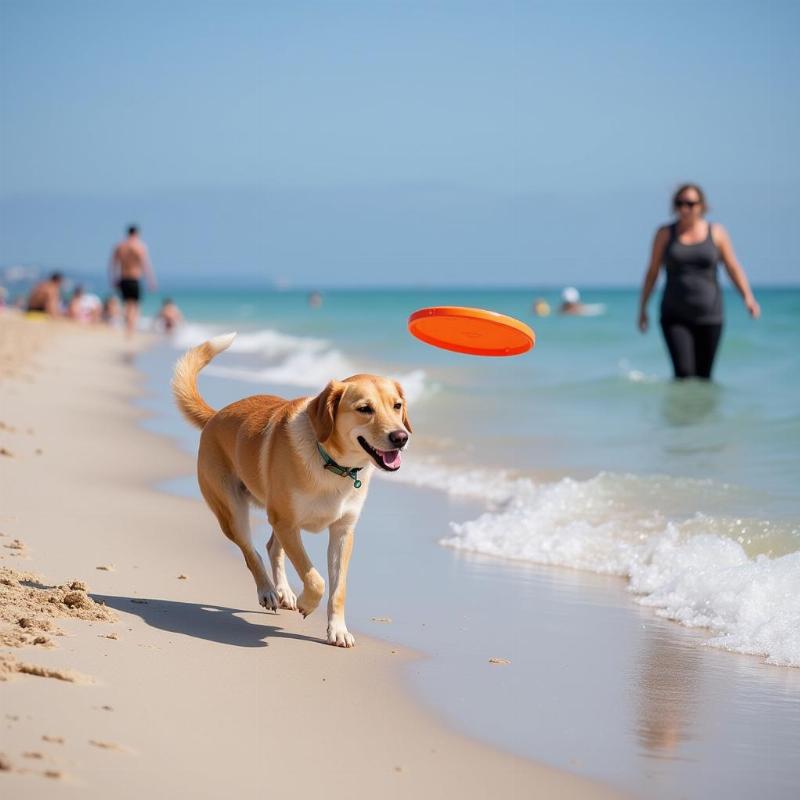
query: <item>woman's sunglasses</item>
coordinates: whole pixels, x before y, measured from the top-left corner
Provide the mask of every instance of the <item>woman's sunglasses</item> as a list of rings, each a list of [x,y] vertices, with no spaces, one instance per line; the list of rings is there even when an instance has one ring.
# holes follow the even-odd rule
[[[686,200],[680,199],[675,202],[675,208],[685,207],[692,208],[698,205],[700,205],[700,201]]]

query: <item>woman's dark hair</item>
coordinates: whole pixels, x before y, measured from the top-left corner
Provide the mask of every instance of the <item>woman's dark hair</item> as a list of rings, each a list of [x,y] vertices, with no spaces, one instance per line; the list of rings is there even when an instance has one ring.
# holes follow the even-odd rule
[[[671,210],[676,210],[678,198],[687,190],[694,190],[698,195],[702,208],[703,214],[709,210],[704,191],[697,185],[692,183],[684,183],[674,193],[672,197]]]

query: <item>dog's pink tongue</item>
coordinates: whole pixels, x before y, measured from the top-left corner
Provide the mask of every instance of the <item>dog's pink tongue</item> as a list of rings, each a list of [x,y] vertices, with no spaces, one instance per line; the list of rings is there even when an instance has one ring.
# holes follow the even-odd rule
[[[400,450],[395,450],[385,451],[377,450],[383,462],[386,467],[394,469],[399,467],[402,459]]]

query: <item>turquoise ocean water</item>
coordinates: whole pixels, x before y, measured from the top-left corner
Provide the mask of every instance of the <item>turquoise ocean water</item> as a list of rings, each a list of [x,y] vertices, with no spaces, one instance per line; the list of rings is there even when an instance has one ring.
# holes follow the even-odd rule
[[[481,501],[486,511],[441,537],[441,546],[522,561],[561,565],[626,576],[639,601],[684,624],[710,628],[720,648],[757,653],[777,664],[800,664],[800,289],[774,289],[758,291],[763,319],[749,320],[737,295],[726,293],[726,323],[713,383],[674,382],[658,325],[657,298],[651,302],[651,331],[643,337],[636,329],[637,290],[584,291],[584,301],[604,306],[604,312],[590,317],[534,317],[531,307],[537,296],[557,307],[558,294],[549,290],[424,290],[324,291],[322,307],[310,308],[306,292],[245,290],[179,292],[173,294],[189,322],[171,341],[176,351],[230,329],[240,332],[232,348],[207,368],[205,381],[241,384],[244,391],[292,396],[315,393],[329,380],[362,371],[393,375],[407,387],[415,436],[398,479]],[[430,305],[468,305],[492,309],[523,319],[537,331],[536,349],[521,357],[479,359],[429,348],[406,333],[406,319],[413,310]]]

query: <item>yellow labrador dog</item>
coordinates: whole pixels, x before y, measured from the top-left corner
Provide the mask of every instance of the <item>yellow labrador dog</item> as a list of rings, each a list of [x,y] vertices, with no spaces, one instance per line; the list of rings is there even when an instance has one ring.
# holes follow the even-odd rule
[[[324,581],[309,559],[301,539],[301,529],[315,533],[329,527],[328,570],[330,580],[327,638],[331,645],[350,647],[356,642],[346,627],[344,612],[347,573],[354,534],[374,468],[396,472],[411,431],[401,384],[383,377],[362,374],[329,383],[318,396],[288,400],[268,395],[251,396],[215,412],[203,399],[197,390],[197,373],[234,341],[234,333],[219,336],[187,352],[176,365],[172,386],[177,405],[188,421],[202,429],[198,457],[198,481],[204,498],[216,516],[225,535],[240,547],[256,582],[259,603],[268,609],[298,609],[305,617],[314,611],[324,594]],[[267,546],[272,572],[271,578],[252,541],[249,522],[249,502],[265,507],[273,532]],[[288,554],[304,585],[298,598],[287,583],[284,553]]]

